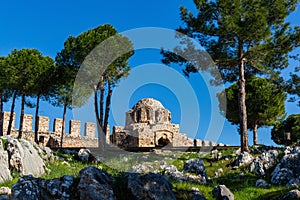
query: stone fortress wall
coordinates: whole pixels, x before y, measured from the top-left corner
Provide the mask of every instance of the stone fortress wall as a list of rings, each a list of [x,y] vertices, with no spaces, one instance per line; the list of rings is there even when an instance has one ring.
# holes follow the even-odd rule
[[[69,120],[69,134],[64,133],[63,143],[63,147],[66,148],[75,147],[73,148],[79,147],[77,148],[84,147],[98,147],[98,140],[96,137],[96,123],[86,122],[84,125],[84,133],[85,134],[81,135],[81,121],[77,120]],[[62,128],[62,124],[63,120],[60,118],[55,118],[53,124],[53,131],[49,131],[50,123],[50,118],[43,116],[38,116],[38,123],[39,143],[44,146],[55,147],[59,147],[60,145],[61,136]],[[32,141],[34,141],[33,119],[32,115],[25,114],[23,124],[23,138]],[[10,112],[4,112],[3,130],[3,134],[6,136],[10,117]],[[14,112],[12,124],[12,130],[11,135],[17,138],[18,131],[15,127],[15,120],[16,116]]]
[[[110,127],[108,127],[108,133],[106,139],[106,143],[111,143],[121,148],[132,147],[161,147],[169,145],[173,147],[212,146],[216,146],[216,143],[204,140],[195,139],[188,138],[186,134],[180,133],[179,124],[171,124],[171,114],[159,101],[149,98],[143,99],[133,106],[133,108],[126,113],[126,123],[124,128],[120,126],[114,126],[113,129],[112,134],[110,134]],[[69,120],[69,133],[63,135],[63,147],[65,148],[98,147],[98,139],[96,136],[96,124],[91,122],[84,123],[84,133],[81,135],[81,129],[82,123],[78,120]],[[62,119],[58,118],[55,118],[53,124],[53,131],[49,132],[50,122],[50,118],[43,116],[38,116],[38,123],[39,143],[42,145],[54,148],[60,146],[62,127]],[[23,124],[23,138],[34,142],[33,118],[32,115],[25,114]],[[6,136],[10,116],[10,112],[4,112],[3,132]],[[15,127],[15,121],[16,115],[14,114],[12,125],[12,130],[11,135],[17,138],[18,131]]]

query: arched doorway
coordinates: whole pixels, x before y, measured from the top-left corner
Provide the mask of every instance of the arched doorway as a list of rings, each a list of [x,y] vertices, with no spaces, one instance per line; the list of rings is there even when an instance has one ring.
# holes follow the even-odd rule
[[[162,147],[166,146],[171,143],[166,134],[163,135],[163,136],[158,139],[158,144],[157,145],[158,147]]]

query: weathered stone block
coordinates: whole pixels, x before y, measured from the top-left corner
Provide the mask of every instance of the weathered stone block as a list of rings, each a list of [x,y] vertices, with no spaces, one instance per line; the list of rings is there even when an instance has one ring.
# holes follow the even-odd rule
[[[85,125],[85,129],[84,136],[91,138],[95,138],[96,136],[96,124],[92,122],[86,122]]]
[[[110,127],[111,126],[107,125],[106,139],[106,143],[109,144],[110,144]]]
[[[28,114],[24,114],[23,125],[22,131],[32,131],[32,122],[33,116]]]
[[[202,140],[198,139],[196,139],[196,145],[197,147],[201,147],[202,145]]]
[[[202,141],[202,146],[211,146],[210,142],[206,140]]]
[[[80,123],[82,123],[78,120],[70,120],[70,127],[69,125],[70,129],[70,132],[69,132],[71,136],[78,137],[80,136]]]
[[[49,118],[44,116],[38,116],[38,132],[41,132],[45,133],[49,132]]]
[[[10,117],[10,112],[4,112],[3,115],[3,132],[5,136],[7,133],[9,123]],[[16,115],[17,114],[13,113],[12,129],[13,130],[15,130],[15,121]]]
[[[61,133],[62,131],[62,129],[63,119],[59,118],[55,118],[54,121],[53,128],[53,132],[57,133]]]

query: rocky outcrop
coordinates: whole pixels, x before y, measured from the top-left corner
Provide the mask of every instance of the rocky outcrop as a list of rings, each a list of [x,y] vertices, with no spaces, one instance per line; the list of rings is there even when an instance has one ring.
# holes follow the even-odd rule
[[[90,166],[83,169],[79,172],[79,176],[77,180],[72,176],[64,176],[60,178],[56,178],[51,180],[45,180],[40,178],[36,178],[30,175],[20,178],[17,183],[13,185],[11,193],[12,200],[24,200],[47,199],[51,200],[58,199],[66,200],[77,199],[92,200],[96,199],[101,200],[112,200],[117,199],[120,195],[125,194],[131,198],[128,199],[141,200],[147,199],[160,200],[175,200],[176,198],[172,190],[172,185],[165,176],[151,173],[144,175],[136,173],[128,173],[124,176],[122,176],[122,182],[117,184],[112,176],[106,172],[99,169],[93,166]],[[195,197],[200,197],[201,193],[198,191],[193,193],[193,199],[198,199]]]
[[[266,152],[264,152],[258,157],[256,157],[250,165],[250,172],[253,172],[261,176],[265,175],[266,174],[266,170],[270,169],[272,167],[276,164],[276,160],[278,156],[278,151],[276,150],[270,150]]]
[[[130,171],[131,172],[136,173],[140,173],[145,174],[151,172],[155,173],[159,173],[163,171],[165,175],[169,176],[172,179],[178,182],[183,182],[188,181],[199,184],[206,184],[208,179],[207,180],[206,170],[203,161],[199,159],[190,159],[184,163],[184,167],[183,171],[179,171],[174,165],[167,165],[165,161],[161,161],[154,164],[149,162],[145,162],[142,164],[138,164],[132,167]]]
[[[196,175],[206,176],[206,172],[205,168],[204,163],[201,159],[197,158],[193,159],[191,159],[187,161],[184,163],[183,172],[188,172],[198,174]]]
[[[0,140],[0,170],[1,168],[0,173],[0,182],[3,182],[7,180],[11,180],[12,178],[11,173],[10,175],[9,165],[8,152],[4,150],[3,146],[4,146],[3,142],[4,141]]]
[[[44,174],[46,166],[43,160],[39,155],[38,152],[34,146],[29,141],[23,140],[18,141],[17,139],[9,138],[8,137],[7,144],[7,149],[10,159],[10,168],[19,171],[23,176],[26,175],[33,174],[31,175],[38,176]]]
[[[300,187],[300,177],[296,178],[294,178],[290,180],[289,181],[286,185],[286,187],[291,188],[296,188]]]
[[[0,176],[0,182],[4,182],[4,181],[12,179],[10,172],[12,170],[18,171],[23,176],[30,174],[34,176],[39,176],[45,173],[47,169],[45,165],[45,161],[52,161],[55,157],[50,149],[46,147],[42,147],[32,142],[26,140],[20,139],[16,139],[12,137],[8,136],[2,136],[0,141],[0,169],[1,167]]]
[[[104,200],[114,200],[115,198],[114,192],[112,186],[114,181],[113,177],[106,172],[98,169],[95,167],[92,166],[82,169],[79,174],[80,178],[79,184],[77,185],[78,195],[80,199],[91,200],[95,199]]]
[[[268,182],[263,179],[258,179],[255,184],[256,187],[263,188],[270,188],[271,186],[271,184],[267,183]]]
[[[215,187],[212,192],[213,197],[218,200],[234,200],[234,196],[230,190],[224,185],[220,185],[216,187]]]
[[[11,189],[8,187],[1,187],[0,190],[0,195],[11,195]]]
[[[272,175],[271,182],[276,185],[284,185],[288,183],[291,179],[299,179],[300,175],[300,153],[296,151],[293,152],[295,153],[288,154],[283,157],[280,162],[276,167],[272,173]]]
[[[12,190],[12,199],[16,200],[47,199],[59,199],[66,200],[73,199],[75,198],[72,187],[74,183],[74,178],[71,176],[63,176],[63,177],[50,180],[45,180],[38,178],[34,178],[34,177],[30,175],[31,176],[25,176],[19,179],[17,183],[13,185]]]
[[[239,167],[242,166],[244,166],[250,164],[253,160],[254,159],[252,155],[247,152],[243,152],[245,153],[241,153],[237,156],[239,157],[235,160],[235,165]]]
[[[79,153],[77,154],[80,160],[80,161],[85,162],[87,162],[88,161],[90,156],[91,156],[91,153],[89,149],[81,149],[77,152]]]
[[[128,181],[128,190],[134,197],[134,199],[139,200],[149,199],[156,200],[175,200],[176,198],[173,192],[172,191],[172,186],[165,176],[160,175],[152,173],[146,174],[148,175],[143,175],[135,173],[128,173],[127,177]]]
[[[294,190],[289,191],[289,193],[283,197],[283,200],[299,200],[300,198],[300,191],[296,189]]]
[[[198,188],[192,188],[192,189],[189,194],[189,199],[192,200],[206,200],[206,199],[202,193],[200,192]]]

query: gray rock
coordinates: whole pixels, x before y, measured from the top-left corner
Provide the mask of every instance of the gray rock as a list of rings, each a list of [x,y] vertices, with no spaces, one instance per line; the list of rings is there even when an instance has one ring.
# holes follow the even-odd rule
[[[218,168],[220,169],[215,170],[215,177],[220,177],[223,173],[223,169],[222,168]]]
[[[286,187],[291,188],[296,188],[300,187],[300,179],[299,181],[300,176],[299,178],[294,178],[289,181],[286,185]]]
[[[290,154],[292,150],[293,149],[289,146],[286,146],[284,150],[285,155]]]
[[[258,179],[255,184],[256,187],[263,188],[270,188],[271,186],[272,185],[266,182],[266,181],[262,179]]]
[[[142,174],[151,172],[153,171],[153,167],[151,163],[145,162],[142,164],[138,164],[134,166],[131,167],[130,172],[137,173],[142,173]]]
[[[3,150],[2,146],[2,142],[0,139],[0,147],[1,145],[0,152],[0,170],[1,168],[0,173],[0,182],[4,182],[8,180],[12,180],[12,177],[10,173],[9,166],[8,153],[4,150]]]
[[[288,154],[283,157],[280,162],[276,167],[272,173],[272,175],[271,182],[274,184],[282,184],[284,185],[288,183],[288,181],[294,178],[298,178],[300,175],[300,153],[290,153],[292,154]]]
[[[284,185],[288,183],[288,181],[292,179],[293,177],[293,172],[290,170],[286,168],[283,168],[278,171],[278,172],[273,174],[271,180],[272,183],[276,185]]]
[[[56,155],[55,157],[52,151],[49,147],[39,146],[38,144],[34,143],[31,144],[35,147],[34,148],[38,151],[38,153],[40,156],[44,161],[48,161],[52,162],[56,159]]]
[[[23,200],[50,199],[58,199],[67,200],[74,199],[73,191],[72,186],[73,188],[74,178],[71,176],[64,176],[60,178],[56,178],[51,180],[46,180],[38,178],[34,178],[33,176],[23,176],[25,177],[19,179],[17,183],[12,186],[12,199],[17,200]]]
[[[128,186],[128,191],[133,195],[134,199],[139,200],[145,200],[149,199],[154,200],[175,200],[176,198],[173,192],[172,191],[172,186],[165,176],[160,175],[152,173],[146,174],[148,175],[143,175],[135,173],[128,173],[127,175],[128,183],[127,188]]]
[[[0,195],[7,194],[7,195],[11,195],[11,189],[8,187],[1,187],[0,190]]]
[[[295,154],[296,153],[300,153],[300,146],[295,146],[291,152],[291,153]]]
[[[238,156],[238,157],[235,162],[236,166],[244,166],[250,164],[253,160],[254,159],[252,155],[247,152],[243,152],[245,153],[240,153]]]
[[[204,163],[201,159],[197,158],[192,159],[188,160],[184,163],[184,164],[182,173],[183,172],[195,173],[197,175],[187,174],[182,174],[182,180],[187,181],[187,180],[190,181],[201,184],[205,184],[207,183],[207,179],[206,170],[204,164]],[[177,173],[173,175],[177,175],[174,177],[180,178],[181,173]]]
[[[105,200],[113,200],[116,198],[115,197],[112,186],[114,181],[113,177],[106,172],[105,171],[101,171],[95,167],[91,166],[90,166],[81,170],[79,174],[80,179],[77,188],[80,200],[81,199],[90,200],[94,199]]]
[[[0,195],[0,200],[10,200],[10,197],[7,195]]]
[[[220,185],[216,187],[215,187],[212,192],[213,197],[218,200],[234,200],[234,196],[232,192],[224,185]]]
[[[91,154],[90,150],[88,149],[80,149],[78,153],[78,158],[79,156],[80,161],[84,162],[88,162],[89,158]]]
[[[206,170],[204,164],[204,163],[201,159],[197,158],[188,160],[184,163],[183,172],[187,172],[194,173],[198,175],[200,175],[206,177]]]
[[[297,200],[295,199],[300,199],[300,191],[296,189],[294,190],[289,191],[289,193],[283,197],[283,200],[295,200],[293,199]]]
[[[250,172],[254,172],[259,175],[261,176],[265,175],[265,171],[269,169],[275,165],[276,164],[276,160],[278,156],[278,151],[276,150],[270,150],[266,152],[263,152],[260,156],[254,159],[252,163],[250,165]]]
[[[40,156],[37,150],[33,145],[33,142],[30,142],[22,139],[18,140],[11,137],[6,137],[7,139],[7,150],[10,158],[9,163],[10,161],[10,168],[19,171],[23,176],[31,174],[35,176],[39,176],[45,173],[46,166],[43,160]]]
[[[192,188],[192,189],[189,194],[189,199],[192,200],[206,200],[206,199],[202,193],[200,192],[198,188]]]

